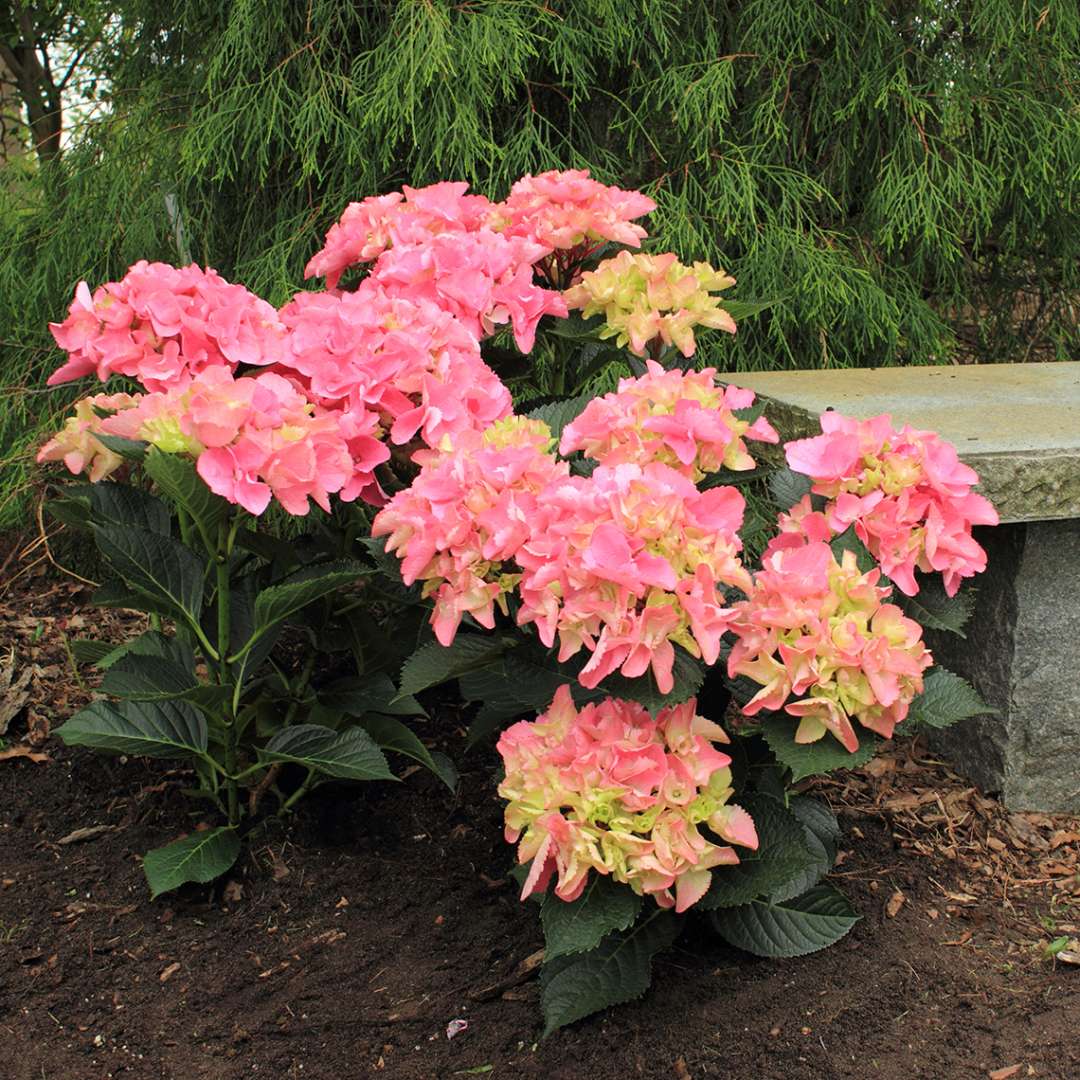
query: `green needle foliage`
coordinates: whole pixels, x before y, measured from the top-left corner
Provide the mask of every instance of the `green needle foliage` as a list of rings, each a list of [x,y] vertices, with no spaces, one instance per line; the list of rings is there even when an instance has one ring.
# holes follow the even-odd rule
[[[0,383],[9,395],[0,420],[0,461],[9,490],[21,483],[29,443],[72,398],[69,390],[43,394],[44,376],[58,362],[45,323],[62,317],[76,281],[113,279],[138,258],[204,262],[280,304],[299,284],[305,263],[348,201],[407,184],[461,177],[496,198],[523,172],[586,166],[600,179],[642,188],[657,197],[650,247],[721,264],[740,280],[733,297],[775,299],[766,313],[745,321],[736,340],[705,335],[699,359],[731,370],[1065,358],[1076,355],[1080,227],[1080,8],[1061,0],[742,0],[725,3],[694,0],[382,0],[344,4],[336,0],[124,0],[116,5],[102,80],[110,99],[59,158],[39,168],[10,169],[0,185]],[[22,513],[19,501],[7,501],[0,524]]]

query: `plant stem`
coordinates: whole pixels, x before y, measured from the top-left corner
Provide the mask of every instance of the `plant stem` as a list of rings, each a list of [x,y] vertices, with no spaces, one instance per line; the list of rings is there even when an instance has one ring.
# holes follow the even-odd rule
[[[235,532],[230,530],[229,523],[225,520],[219,527],[218,543],[215,554],[218,656],[219,660],[219,681],[222,686],[228,686],[231,679],[231,669],[228,661],[230,630],[230,601],[229,556]],[[237,768],[237,740],[236,713],[231,696],[224,719],[226,788],[229,823],[232,827],[239,823],[240,812],[236,774]]]
[[[316,774],[316,769],[309,768],[305,779],[299,788],[295,791],[289,797],[282,805],[277,816],[282,816],[288,812],[296,802],[300,800],[310,789]]]

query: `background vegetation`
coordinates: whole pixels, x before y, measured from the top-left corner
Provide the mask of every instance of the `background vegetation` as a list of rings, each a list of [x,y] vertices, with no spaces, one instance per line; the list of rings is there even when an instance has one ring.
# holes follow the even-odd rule
[[[70,391],[44,392],[43,380],[58,360],[45,323],[62,317],[76,281],[114,279],[135,259],[198,260],[280,303],[297,287],[306,261],[348,201],[409,183],[461,177],[495,198],[524,172],[571,166],[655,194],[654,245],[724,265],[740,279],[733,296],[777,300],[767,313],[745,322],[736,341],[705,336],[700,359],[730,369],[1058,359],[1077,355],[1080,221],[1080,14],[1074,0],[728,0],[411,0],[370,2],[235,0],[4,0],[0,5],[0,106],[6,158],[0,190],[0,526],[20,520],[29,444],[70,400]]]

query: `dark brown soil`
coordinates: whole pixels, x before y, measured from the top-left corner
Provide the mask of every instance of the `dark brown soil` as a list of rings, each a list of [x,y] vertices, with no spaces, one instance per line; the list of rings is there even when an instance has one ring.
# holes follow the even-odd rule
[[[864,916],[849,937],[828,951],[793,961],[755,961],[693,929],[657,965],[652,991],[642,1000],[579,1023],[540,1043],[537,983],[512,974],[542,943],[534,906],[519,903],[506,875],[511,851],[503,844],[489,750],[462,758],[460,733],[450,718],[429,724],[430,741],[460,760],[463,780],[456,798],[421,771],[396,784],[321,790],[292,822],[252,836],[248,853],[227,882],[149,901],[138,855],[199,823],[201,810],[179,792],[188,778],[165,765],[69,751],[42,733],[84,698],[66,666],[57,617],[72,609],[76,590],[29,574],[0,598],[0,668],[12,649],[16,668],[37,663],[33,698],[10,728],[8,742],[48,757],[0,759],[0,1075],[6,1080],[313,1078],[477,1076],[555,1080],[735,1077],[763,1080],[1037,1077],[1072,1080],[1080,1076],[1080,968],[1045,958],[1050,939],[1080,933],[1080,880],[1075,873],[1080,824],[1033,815],[1008,815],[913,746],[902,746],[867,773],[843,775],[818,789],[839,810],[845,840],[834,878]],[[103,827],[86,839],[62,843],[76,829]],[[448,1041],[447,1023],[467,1019],[466,1031]]]

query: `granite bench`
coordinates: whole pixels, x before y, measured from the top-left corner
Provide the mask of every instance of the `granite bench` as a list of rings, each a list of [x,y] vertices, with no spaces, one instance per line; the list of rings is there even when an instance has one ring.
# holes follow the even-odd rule
[[[935,746],[984,791],[999,793],[1010,809],[1080,813],[1080,362],[1063,363],[748,373],[720,376],[766,397],[768,416],[786,440],[819,433],[817,417],[828,408],[861,418],[890,412],[895,423],[936,431],[956,446],[962,459],[980,473],[979,490],[997,506],[1002,525],[976,530],[976,537],[989,553],[988,571],[976,580],[977,604],[965,638],[927,634],[937,661],[969,679],[998,714],[974,718],[934,736]]]

